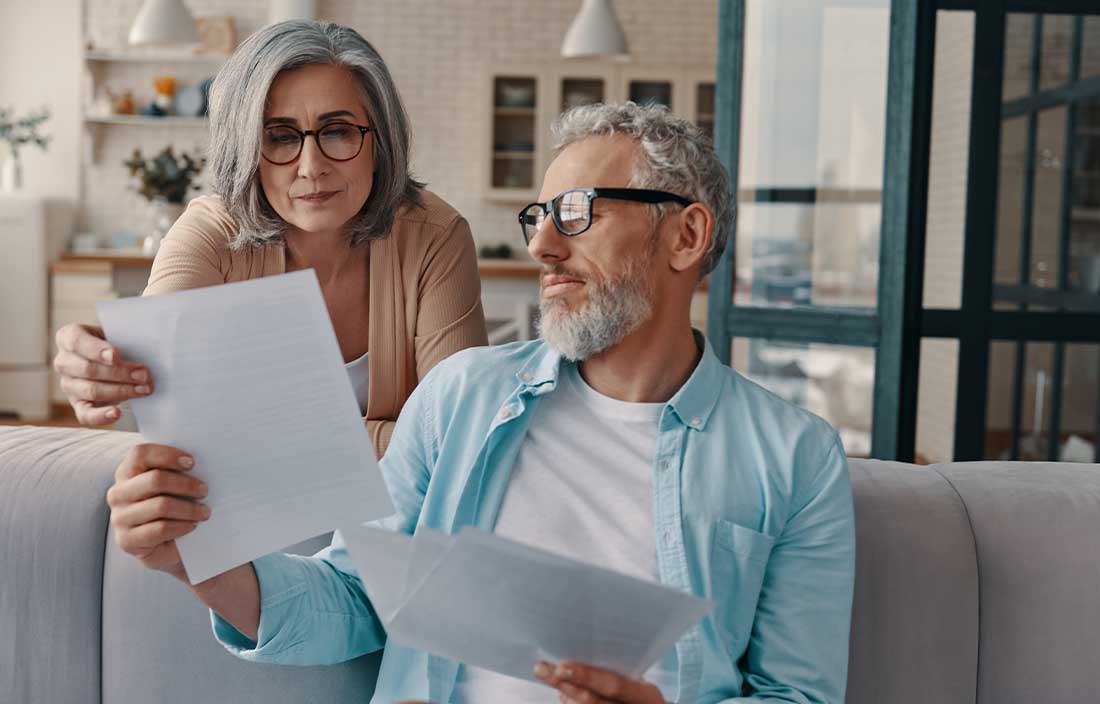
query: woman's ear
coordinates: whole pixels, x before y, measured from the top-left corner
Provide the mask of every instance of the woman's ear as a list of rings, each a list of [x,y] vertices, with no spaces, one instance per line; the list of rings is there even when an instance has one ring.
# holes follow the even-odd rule
[[[674,220],[675,230],[670,247],[669,265],[674,271],[681,272],[700,265],[710,250],[714,235],[714,218],[709,209],[703,204],[696,202],[683,209]]]

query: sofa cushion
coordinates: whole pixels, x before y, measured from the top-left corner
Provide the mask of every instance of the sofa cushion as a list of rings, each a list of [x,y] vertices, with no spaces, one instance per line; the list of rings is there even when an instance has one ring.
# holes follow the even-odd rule
[[[975,567],[975,549],[963,502],[942,475],[927,468],[889,462],[850,460],[856,518],[857,554],[847,704],[926,704],[971,704],[975,697],[978,644],[978,576]]]
[[[965,502],[977,545],[977,568],[980,580],[980,640],[977,700],[980,704],[1030,704],[1036,702],[1097,702],[1097,677],[1100,667],[1100,465],[975,463],[948,465],[936,468],[948,479]]]

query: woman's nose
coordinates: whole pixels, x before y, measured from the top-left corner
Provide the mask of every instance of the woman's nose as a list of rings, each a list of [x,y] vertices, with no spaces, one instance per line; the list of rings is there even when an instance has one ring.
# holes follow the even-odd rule
[[[302,148],[298,161],[298,173],[301,178],[314,179],[328,172],[330,164],[328,160],[321,151],[314,136],[306,136],[303,141]]]

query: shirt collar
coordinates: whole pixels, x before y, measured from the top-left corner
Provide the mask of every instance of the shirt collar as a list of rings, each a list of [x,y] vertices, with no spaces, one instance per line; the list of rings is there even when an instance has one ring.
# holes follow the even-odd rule
[[[716,406],[723,387],[723,373],[724,365],[720,362],[702,333],[693,329],[695,339],[702,352],[701,359],[690,376],[668,403],[681,423],[694,430],[704,430]]]
[[[696,342],[702,351],[701,359],[687,381],[666,404],[672,409],[676,418],[684,425],[695,430],[704,429],[717,403],[722,386],[722,365],[705,338],[699,331],[693,330]],[[560,354],[543,341],[537,352],[528,359],[515,375],[520,385],[519,391],[539,395],[551,391],[556,387],[563,358]]]

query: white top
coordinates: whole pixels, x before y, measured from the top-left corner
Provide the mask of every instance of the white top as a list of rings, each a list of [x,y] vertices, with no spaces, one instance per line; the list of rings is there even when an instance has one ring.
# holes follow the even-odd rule
[[[351,362],[346,363],[345,367],[349,376],[361,414],[366,415],[369,383],[368,353],[364,353],[361,357]]]
[[[652,502],[652,467],[658,424],[664,403],[628,403],[604,396],[587,385],[573,364],[563,365],[558,388],[540,400],[518,455],[494,530],[497,535],[650,581],[658,580]],[[508,677],[474,667],[463,667],[452,700],[458,704],[559,702],[557,691],[540,683]],[[679,696],[675,650],[646,673],[646,678],[660,687],[669,702]]]

